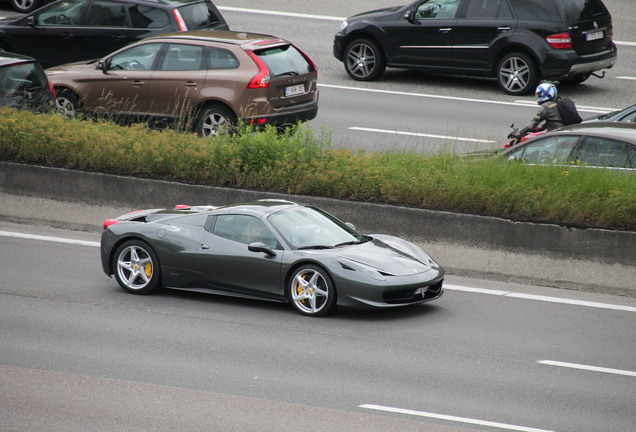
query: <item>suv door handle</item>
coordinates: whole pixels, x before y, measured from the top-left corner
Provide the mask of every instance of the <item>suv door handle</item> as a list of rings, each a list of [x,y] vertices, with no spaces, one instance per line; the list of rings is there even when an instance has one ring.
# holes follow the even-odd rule
[[[195,82],[189,81],[185,83],[184,82],[184,86],[189,87],[197,87],[197,83]]]
[[[443,33],[447,33],[453,30],[451,29],[453,28],[440,28],[438,31],[438,32]]]
[[[140,80],[135,80],[131,82],[131,85],[134,87],[140,87],[144,85],[145,85],[144,81]]]
[[[498,27],[497,30],[501,32],[506,31],[510,31],[511,29],[511,27],[509,26],[500,26],[502,27]]]

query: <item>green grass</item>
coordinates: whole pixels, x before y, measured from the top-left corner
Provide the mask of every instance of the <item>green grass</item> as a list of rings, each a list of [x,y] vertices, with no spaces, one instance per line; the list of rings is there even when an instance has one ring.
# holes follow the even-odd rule
[[[513,220],[552,223],[564,226],[601,228],[636,231],[636,172],[570,167],[530,166],[494,159],[475,160],[451,154],[424,155],[412,152],[366,153],[362,151],[332,150],[330,146],[331,137],[327,132],[317,137],[309,127],[299,126],[279,135],[273,127],[257,133],[245,127],[238,136],[221,135],[208,141],[194,135],[170,130],[160,131],[150,130],[143,125],[124,127],[103,121],[82,121],[51,114],[40,115],[3,108],[0,112],[0,160],[209,185],[328,197],[349,200],[395,204],[437,210],[494,216]]]

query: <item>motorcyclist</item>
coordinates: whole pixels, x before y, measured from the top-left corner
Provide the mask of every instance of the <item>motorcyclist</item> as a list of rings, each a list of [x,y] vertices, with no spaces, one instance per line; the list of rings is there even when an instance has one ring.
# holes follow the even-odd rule
[[[546,130],[551,131],[563,127],[564,123],[559,112],[556,101],[557,99],[557,89],[554,84],[545,82],[538,85],[535,91],[536,101],[541,106],[539,110],[529,123],[510,137],[521,138],[529,132],[534,131],[539,127],[539,130]]]

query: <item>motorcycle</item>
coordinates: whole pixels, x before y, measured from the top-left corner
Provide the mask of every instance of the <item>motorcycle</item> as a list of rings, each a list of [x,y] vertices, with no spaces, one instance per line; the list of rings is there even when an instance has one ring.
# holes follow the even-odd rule
[[[528,132],[522,136],[519,135],[519,129],[514,126],[514,124],[511,124],[512,132],[507,136],[507,140],[503,148],[510,148],[518,144],[536,136],[546,133],[546,130],[542,130],[538,128]]]

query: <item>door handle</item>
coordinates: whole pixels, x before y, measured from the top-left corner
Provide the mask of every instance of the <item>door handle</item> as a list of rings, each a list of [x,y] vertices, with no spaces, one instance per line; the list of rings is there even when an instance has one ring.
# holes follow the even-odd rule
[[[438,31],[438,32],[443,33],[447,33],[453,30],[451,29],[453,28],[440,28]]]
[[[201,247],[201,249],[210,249],[210,246],[205,244],[202,244]]]
[[[195,82],[190,81],[183,84],[187,87],[197,87],[198,84]]]
[[[146,84],[143,81],[139,80],[135,80],[131,82],[131,85],[134,87],[140,87]]]
[[[498,27],[497,30],[501,32],[506,31],[510,31],[511,29],[511,27],[509,26],[500,26],[502,27]]]
[[[64,39],[68,39],[74,37],[74,34],[70,33],[63,33],[62,35]]]
[[[125,36],[120,34],[117,34],[113,36],[113,39],[117,40],[115,41],[120,41],[125,40],[126,37]]]

